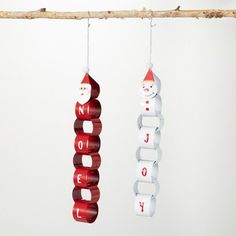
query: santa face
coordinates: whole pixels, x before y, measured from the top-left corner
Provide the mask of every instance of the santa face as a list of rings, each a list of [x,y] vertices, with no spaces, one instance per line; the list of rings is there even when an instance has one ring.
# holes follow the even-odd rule
[[[157,86],[157,83],[150,81],[144,81],[142,84],[142,88],[141,90],[143,97],[147,98],[151,98],[155,97],[159,90]]]
[[[91,85],[89,84],[81,83],[79,88],[79,92],[78,101],[80,104],[84,104],[88,102],[90,100],[91,96]]]

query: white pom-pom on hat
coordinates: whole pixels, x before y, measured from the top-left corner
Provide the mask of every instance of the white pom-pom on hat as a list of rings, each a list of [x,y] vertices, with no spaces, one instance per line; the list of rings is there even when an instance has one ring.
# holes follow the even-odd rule
[[[147,62],[147,67],[148,69],[152,69],[153,67],[153,65],[150,61],[148,64]]]
[[[83,70],[84,73],[89,73],[89,68],[88,67],[84,67]]]

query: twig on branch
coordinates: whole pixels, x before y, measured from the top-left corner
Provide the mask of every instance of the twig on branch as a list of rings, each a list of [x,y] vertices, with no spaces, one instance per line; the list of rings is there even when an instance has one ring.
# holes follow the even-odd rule
[[[176,9],[172,10],[160,10],[158,11],[142,9],[141,11],[136,10],[106,11],[85,11],[71,12],[67,12],[47,11],[46,8],[42,8],[36,11],[0,11],[0,19],[36,19],[40,18],[55,19],[69,19],[78,20],[92,18],[102,19],[115,18],[159,18],[182,18],[180,17],[187,18],[218,18],[227,17],[236,18],[236,10],[220,10],[215,9],[199,10],[180,10],[180,5]]]
[[[41,7],[40,12],[46,12],[46,8],[42,8]]]
[[[176,11],[180,11],[180,6],[176,6],[178,7],[174,10]]]

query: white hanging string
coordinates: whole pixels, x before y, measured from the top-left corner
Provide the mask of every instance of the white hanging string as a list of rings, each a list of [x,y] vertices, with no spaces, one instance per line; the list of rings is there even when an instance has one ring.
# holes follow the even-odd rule
[[[150,18],[150,26],[149,41],[150,39],[149,44],[149,60],[148,67],[151,69],[153,67],[152,60],[152,28],[157,25],[152,23],[152,18]]]
[[[87,64],[85,70],[86,73],[90,72],[89,71],[89,51],[90,53],[89,49],[90,49],[89,45],[90,47],[89,42],[89,26],[90,28],[89,17],[87,20]]]

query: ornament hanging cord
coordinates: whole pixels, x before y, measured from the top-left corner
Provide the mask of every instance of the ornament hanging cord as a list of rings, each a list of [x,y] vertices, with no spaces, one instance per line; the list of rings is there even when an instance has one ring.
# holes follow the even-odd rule
[[[152,18],[150,18],[150,33],[149,38],[150,36],[149,41],[150,39],[149,44],[149,62],[148,67],[151,69],[153,65],[152,62],[152,28],[156,26],[157,25],[152,23]]]
[[[89,45],[90,47],[89,40],[90,42],[89,33],[90,24],[89,19],[87,19],[87,59],[86,72],[89,72],[89,56],[90,48]]]

